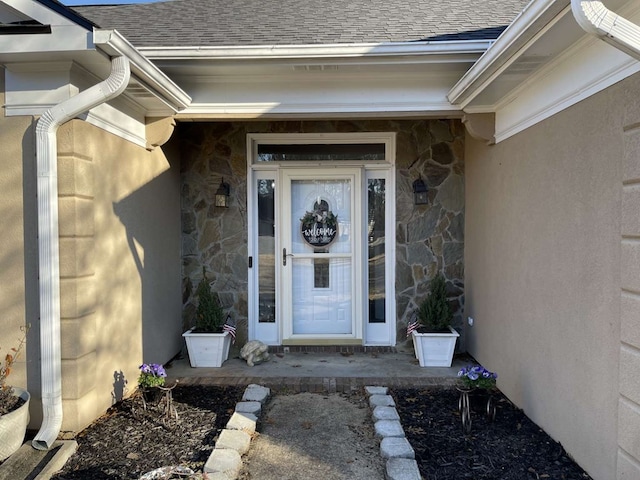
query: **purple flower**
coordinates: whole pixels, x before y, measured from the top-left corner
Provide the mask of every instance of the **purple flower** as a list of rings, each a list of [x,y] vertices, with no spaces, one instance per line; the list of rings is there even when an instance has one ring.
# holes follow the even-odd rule
[[[139,368],[141,372],[138,381],[138,386],[145,388],[160,386],[165,384],[166,371],[162,365],[153,363],[155,364],[142,364]]]
[[[495,386],[495,381],[497,378],[497,374],[490,371],[480,365],[469,365],[459,370],[458,375],[461,379],[464,385],[469,388],[477,387],[482,388],[491,388]]]
[[[163,366],[159,364],[144,364],[139,367],[142,374],[146,374],[158,377],[167,377],[166,372]]]

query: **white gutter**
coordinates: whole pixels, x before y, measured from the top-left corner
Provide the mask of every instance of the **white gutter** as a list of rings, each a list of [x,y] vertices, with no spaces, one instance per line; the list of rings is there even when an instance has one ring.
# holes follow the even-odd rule
[[[56,439],[61,429],[63,412],[62,405],[60,327],[60,297],[59,264],[57,164],[57,139],[56,134],[59,126],[80,114],[121,94],[127,87],[130,77],[130,64],[127,58],[120,56],[112,59],[111,75],[105,80],[47,110],[38,120],[36,128],[37,190],[38,198],[38,231],[40,310],[41,371],[43,415],[42,426],[32,442],[33,447],[40,450],[48,450]]]
[[[602,2],[591,0],[571,0],[571,5],[573,14],[577,22],[584,31],[603,40],[611,45],[635,58],[640,60],[640,26],[616,14],[604,6]]]
[[[482,54],[493,44],[494,40],[475,40],[471,41],[441,41],[353,44],[301,45],[273,45],[251,46],[215,47],[141,47],[137,49],[147,57],[155,60],[162,59],[174,59],[185,60],[189,59],[230,60],[271,59],[303,59],[326,58],[376,57],[385,56],[412,56],[436,54]]]
[[[144,55],[134,47],[116,30],[94,30],[94,44],[111,57],[123,56],[130,60],[132,74],[136,79],[157,95],[163,101],[176,112],[189,106],[192,98],[178,86]]]
[[[491,82],[519,58],[520,54],[534,40],[553,24],[554,20],[559,20],[563,10],[568,9],[569,0],[539,0],[530,2],[487,51],[463,76],[449,92],[447,97],[452,104],[464,107],[483,91]]]

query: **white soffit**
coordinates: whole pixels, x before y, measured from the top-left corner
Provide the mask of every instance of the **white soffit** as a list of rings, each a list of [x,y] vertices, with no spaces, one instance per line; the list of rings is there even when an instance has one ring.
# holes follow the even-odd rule
[[[0,35],[0,65],[5,68],[5,111],[7,116],[39,115],[48,109],[101,81],[109,75],[111,68],[110,58],[123,56],[129,59],[132,74],[125,93],[109,104],[101,105],[85,115],[86,120],[121,137],[145,146],[145,117],[171,116],[188,105],[192,99],[116,31],[96,29],[91,23],[56,2],[50,1],[40,3],[33,0],[0,0],[0,20],[13,34]],[[30,20],[44,26],[50,26],[50,32],[31,34],[29,28],[23,28],[17,34],[10,24]]]
[[[449,89],[492,43],[488,41],[422,42],[383,44],[221,47],[160,49],[144,48],[139,49],[192,97],[192,104],[178,115],[179,119],[218,118],[267,118],[327,116],[423,116],[460,116],[460,108],[451,105],[445,96]]]
[[[536,0],[527,8],[543,5],[550,11],[558,12],[551,18],[545,18],[545,25],[524,22],[527,10],[502,34],[529,40],[511,50],[501,37],[449,93],[449,99],[464,108],[467,113],[495,113],[495,142],[502,141],[529,127],[639,71],[640,65],[636,60],[601,41],[585,34],[572,15],[568,1]],[[640,19],[640,1],[634,0],[622,6],[614,0],[606,3],[617,13],[637,23]]]
[[[190,97],[116,31],[95,29],[90,23],[54,2],[48,6],[32,0],[0,0],[0,20],[5,26],[4,34],[0,35],[0,63],[5,69],[5,114],[9,116],[40,115],[57,104],[98,83],[108,76],[111,68],[110,58],[120,56],[127,57],[131,66],[132,74],[125,93],[111,102],[97,107],[81,116],[86,121],[139,145],[146,146],[145,117],[172,116],[190,103]],[[39,33],[31,33],[29,26],[16,32],[11,23],[33,21],[50,28],[38,28]]]
[[[58,52],[84,50],[91,47],[91,39],[92,33],[89,24],[83,26],[35,1],[31,0],[0,0],[0,22],[5,23],[28,20],[34,20],[43,25],[51,25],[51,34],[0,35],[0,63],[5,56],[13,54],[24,54],[27,61],[29,52]],[[52,41],[53,37],[57,41]]]

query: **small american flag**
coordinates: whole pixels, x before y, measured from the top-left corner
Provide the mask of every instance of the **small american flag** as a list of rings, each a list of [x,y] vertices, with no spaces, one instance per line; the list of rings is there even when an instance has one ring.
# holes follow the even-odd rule
[[[420,324],[417,320],[417,318],[415,314],[413,314],[409,321],[407,328],[407,337],[411,336],[411,335],[413,331],[417,331],[420,326]]]
[[[232,319],[230,315],[228,315],[224,325],[223,326],[223,332],[228,332],[232,337],[232,343],[234,343],[235,345],[236,333],[236,328],[235,323]]]

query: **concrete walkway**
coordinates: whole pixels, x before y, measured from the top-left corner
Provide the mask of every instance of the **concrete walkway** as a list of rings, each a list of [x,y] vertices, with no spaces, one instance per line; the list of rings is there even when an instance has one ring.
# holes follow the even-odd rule
[[[244,474],[240,478],[245,479],[278,480],[321,479],[344,480],[384,480],[384,462],[379,452],[379,440],[375,438],[370,410],[366,404],[359,406],[343,396],[336,394],[301,393],[294,395],[275,395],[261,416],[261,427],[257,436],[251,443],[251,448],[244,459]]]

